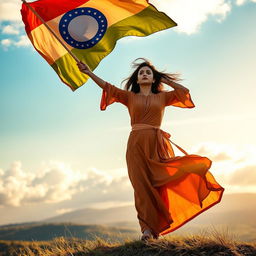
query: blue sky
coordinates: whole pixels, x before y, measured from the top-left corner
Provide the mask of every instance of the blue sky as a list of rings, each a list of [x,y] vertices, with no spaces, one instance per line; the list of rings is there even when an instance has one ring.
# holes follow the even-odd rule
[[[0,10],[1,25],[0,46],[1,61],[0,126],[0,175],[2,179],[0,186],[0,193],[4,199],[0,203],[0,211],[18,207],[23,210],[26,205],[38,206],[35,201],[42,207],[48,207],[50,217],[62,209],[75,209],[82,206],[71,202],[78,201],[79,195],[71,189],[67,179],[76,177],[75,182],[82,184],[89,177],[96,177],[98,188],[104,183],[108,192],[108,184],[121,177],[126,177],[127,191],[132,191],[127,181],[127,174],[125,158],[126,145],[130,129],[130,121],[127,109],[122,105],[117,103],[108,107],[106,111],[100,111],[101,89],[90,80],[80,88],[74,92],[61,82],[56,74],[43,58],[34,50],[26,39],[23,28],[18,16],[9,21]],[[256,179],[245,173],[256,173],[255,155],[256,151],[255,87],[256,83],[255,71],[256,63],[256,5],[254,1],[209,1],[210,7],[200,1],[194,1],[193,15],[187,16],[181,12],[186,9],[185,1],[165,1],[163,6],[155,2],[155,7],[164,8],[169,2],[173,9],[165,11],[179,24],[177,28],[168,30],[143,38],[128,37],[119,40],[113,52],[103,60],[94,72],[105,80],[119,87],[122,80],[131,74],[131,62],[138,57],[149,58],[158,69],[173,72],[180,72],[183,79],[182,84],[190,89],[191,95],[196,107],[192,109],[184,109],[172,107],[166,108],[162,128],[172,134],[172,140],[190,153],[205,155],[214,161],[212,172],[220,183],[226,188],[226,192],[255,192]],[[57,191],[53,191],[55,197],[47,198],[43,191],[50,191],[50,187],[42,183],[40,188],[30,182],[40,173],[45,177],[52,172],[55,178],[64,177],[62,181],[69,187],[64,189],[60,183]],[[109,196],[105,203],[98,198],[84,200],[83,207],[97,205],[103,207],[107,205],[117,205],[125,201],[132,203],[132,196],[124,200],[121,194],[115,200]],[[6,177],[13,177],[18,182],[22,176],[25,182],[19,185],[21,190],[31,189],[35,193],[29,196],[24,192],[20,198],[13,188],[9,194],[5,194],[8,183]],[[8,3],[12,6],[14,1],[0,2],[0,7],[9,9],[4,4]],[[249,179],[239,183],[242,172]],[[68,197],[56,197],[66,192]],[[177,7],[177,12],[171,16]]]

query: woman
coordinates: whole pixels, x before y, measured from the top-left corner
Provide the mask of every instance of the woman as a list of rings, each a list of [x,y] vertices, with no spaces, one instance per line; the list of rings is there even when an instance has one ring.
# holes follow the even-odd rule
[[[100,107],[104,111],[107,106],[115,102],[119,102],[123,104],[128,108],[131,119],[132,130],[129,137],[127,145],[126,158],[129,177],[134,190],[135,207],[137,211],[137,215],[141,229],[142,235],[141,240],[146,240],[150,238],[157,239],[159,235],[164,235],[175,230],[204,211],[221,201],[224,188],[219,185],[209,171],[212,162],[208,158],[197,155],[189,155],[181,148],[169,139],[170,134],[160,129],[165,107],[170,106],[185,108],[191,108],[195,107],[190,95],[189,89],[175,82],[178,80],[177,75],[164,73],[157,71],[153,65],[148,61],[144,59],[142,63],[134,64],[135,70],[131,76],[127,79],[125,90],[120,89],[106,82],[97,76],[84,63],[78,63],[79,70],[88,75],[103,89]],[[186,155],[184,156],[175,156],[171,144],[172,143]],[[167,91],[163,90],[162,82],[170,86],[175,90]]]

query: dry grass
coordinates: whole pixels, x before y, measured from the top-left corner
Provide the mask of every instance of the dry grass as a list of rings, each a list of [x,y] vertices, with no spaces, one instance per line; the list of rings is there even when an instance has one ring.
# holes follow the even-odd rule
[[[96,236],[94,241],[71,238],[60,237],[50,241],[44,242],[4,241],[0,241],[0,256],[83,256],[98,256],[102,255],[123,256],[159,256],[171,256],[226,256],[256,256],[256,242],[237,242],[235,236],[229,234],[228,229],[218,231],[214,228],[210,231],[203,231],[196,235],[177,236],[169,235],[156,240],[153,239],[146,242],[143,242],[138,239],[127,238],[123,243],[119,242],[110,242]]]

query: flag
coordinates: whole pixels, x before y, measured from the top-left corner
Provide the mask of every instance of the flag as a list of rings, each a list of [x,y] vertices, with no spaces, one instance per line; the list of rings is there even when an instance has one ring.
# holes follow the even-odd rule
[[[68,49],[80,60],[88,65],[93,71],[102,59],[108,55],[114,48],[118,39],[127,36],[147,36],[151,34],[177,25],[173,20],[164,13],[160,12],[146,0],[40,0],[33,2],[22,4],[21,13],[27,35],[34,47],[55,71],[63,82],[70,87],[73,91],[83,85],[87,80],[88,76],[80,72],[73,57],[69,54]],[[48,25],[54,33],[63,43],[67,49],[59,42],[49,30]],[[41,21],[26,5],[30,5],[42,19]],[[43,24],[42,20],[47,24]]]

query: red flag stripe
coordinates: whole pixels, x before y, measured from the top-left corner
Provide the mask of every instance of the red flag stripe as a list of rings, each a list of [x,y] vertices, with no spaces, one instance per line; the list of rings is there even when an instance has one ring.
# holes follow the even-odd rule
[[[89,1],[90,0],[53,0],[40,0],[31,3],[27,3],[42,17],[42,19],[46,22],[53,19],[58,16],[67,12]],[[33,14],[23,2],[21,11],[23,23],[26,24],[25,28],[28,35],[33,29],[34,29],[43,23],[36,17],[34,13]]]

